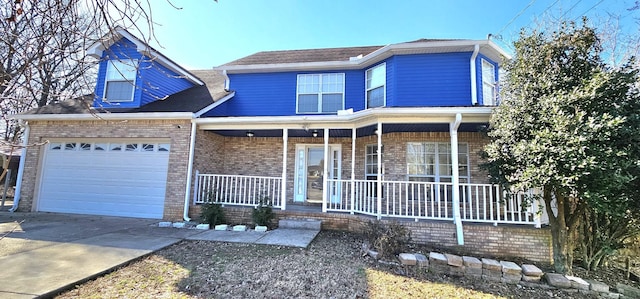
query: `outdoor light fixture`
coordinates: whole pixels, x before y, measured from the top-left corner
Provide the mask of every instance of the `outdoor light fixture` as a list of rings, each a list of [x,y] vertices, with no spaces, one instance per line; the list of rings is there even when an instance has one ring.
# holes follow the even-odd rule
[[[313,130],[312,135],[314,137],[318,137],[318,131],[317,130]]]
[[[254,133],[251,131],[247,131],[246,134],[247,137],[254,137]]]

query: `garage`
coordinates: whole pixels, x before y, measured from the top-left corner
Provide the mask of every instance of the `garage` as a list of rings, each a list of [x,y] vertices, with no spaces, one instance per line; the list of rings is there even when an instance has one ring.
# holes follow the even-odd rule
[[[99,140],[73,140],[69,141],[51,142],[45,146],[37,205],[37,211],[146,218],[154,218],[159,219],[163,217],[170,147],[169,141],[129,140],[110,140],[106,142]]]

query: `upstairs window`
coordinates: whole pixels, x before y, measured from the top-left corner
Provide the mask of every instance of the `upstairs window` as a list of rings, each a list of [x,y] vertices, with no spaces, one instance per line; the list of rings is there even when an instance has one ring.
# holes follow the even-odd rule
[[[344,73],[332,73],[328,74],[301,74],[297,76],[297,113],[301,114],[308,113],[335,113],[339,110],[344,109]]]
[[[383,63],[366,71],[366,107],[368,108],[381,107],[386,105],[385,100],[386,67],[386,63]]]
[[[134,94],[137,61],[133,60],[125,60],[121,61],[117,60],[111,60],[106,64],[108,65],[105,80],[104,100],[108,102],[124,102],[133,101],[133,92]]]
[[[497,104],[497,98],[495,76],[495,66],[482,58],[482,86],[483,100],[483,104],[491,106]]]

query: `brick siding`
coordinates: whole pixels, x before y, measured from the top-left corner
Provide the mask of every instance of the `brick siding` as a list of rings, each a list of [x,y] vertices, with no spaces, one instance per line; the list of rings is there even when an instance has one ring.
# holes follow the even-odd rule
[[[464,239],[465,244],[461,246],[457,245],[456,230],[455,225],[447,221],[430,221],[422,220],[417,222],[409,220],[398,220],[411,230],[412,243],[422,244],[449,251],[456,254],[500,258],[518,257],[532,261],[550,263],[552,259],[551,234],[548,228],[537,229],[531,226],[521,225],[502,225],[494,226],[490,224],[468,223],[463,223]],[[315,219],[322,220],[322,229],[343,231],[362,232],[364,226],[370,221],[374,221],[375,217],[342,213],[329,213],[274,210],[276,217],[273,223],[276,224],[278,219]],[[224,209],[228,224],[252,224],[251,208],[228,206]],[[386,223],[393,220],[381,220]],[[199,209],[193,212],[199,213]]]
[[[136,120],[120,121],[93,120],[89,121],[29,121],[30,130],[29,143],[42,142],[52,139],[61,140],[74,138],[75,139],[97,138],[110,139],[140,139],[144,138],[167,139],[171,141],[164,213],[163,218],[170,220],[182,220],[188,161],[190,129],[190,120]],[[32,211],[36,209],[34,204],[36,189],[41,171],[42,156],[44,152],[44,147],[29,147],[25,157],[25,166],[23,175],[21,199],[19,205],[19,211]]]

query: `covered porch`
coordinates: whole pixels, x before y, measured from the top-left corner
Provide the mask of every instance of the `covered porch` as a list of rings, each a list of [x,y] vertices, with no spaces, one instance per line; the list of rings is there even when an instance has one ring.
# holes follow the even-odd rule
[[[273,117],[240,117],[196,119],[193,128],[192,179],[190,197],[184,204],[195,205],[206,203],[240,206],[255,206],[265,201],[282,210],[301,205],[322,213],[343,213],[369,215],[379,218],[402,218],[416,220],[444,220],[456,223],[458,235],[462,235],[462,222],[476,222],[496,224],[525,224],[541,227],[540,204],[530,200],[530,194],[508,192],[488,183],[486,176],[479,168],[478,152],[486,141],[480,131],[486,128],[490,114],[489,107],[458,107],[454,108],[379,108],[353,113],[330,115]]]

